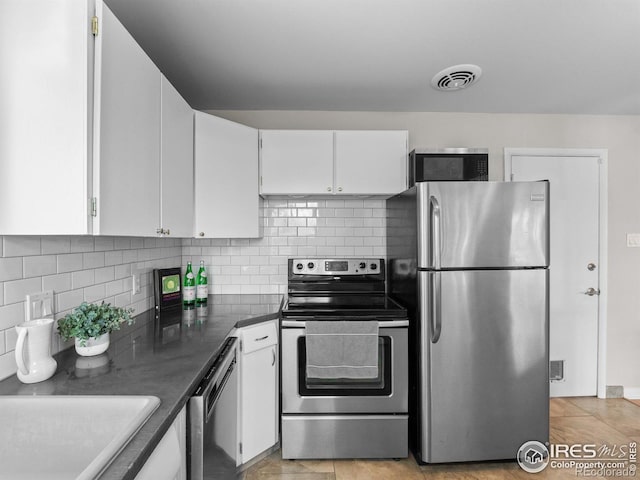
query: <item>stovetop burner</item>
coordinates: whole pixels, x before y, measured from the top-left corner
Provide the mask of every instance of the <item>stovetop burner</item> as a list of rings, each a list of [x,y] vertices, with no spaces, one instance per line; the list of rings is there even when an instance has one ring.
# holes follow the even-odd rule
[[[365,319],[392,320],[406,318],[407,310],[385,295],[384,259],[314,259],[289,259],[288,299],[283,309],[283,317],[290,320],[308,320],[311,316],[315,319],[347,319],[360,320]]]

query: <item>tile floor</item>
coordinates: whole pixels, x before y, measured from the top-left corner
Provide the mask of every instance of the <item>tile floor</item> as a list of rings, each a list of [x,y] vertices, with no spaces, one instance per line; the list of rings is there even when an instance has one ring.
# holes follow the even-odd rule
[[[418,465],[413,458],[398,460],[343,460],[299,461],[282,460],[279,450],[248,469],[244,476],[245,480],[381,480],[496,479],[527,479],[531,480],[554,479],[578,479],[574,469],[553,469],[549,467],[537,474],[526,473],[515,462],[493,462],[445,465]],[[622,399],[599,399],[590,397],[552,399],[550,403],[551,444],[572,444],[581,443],[618,445],[640,442],[640,401],[630,401]]]

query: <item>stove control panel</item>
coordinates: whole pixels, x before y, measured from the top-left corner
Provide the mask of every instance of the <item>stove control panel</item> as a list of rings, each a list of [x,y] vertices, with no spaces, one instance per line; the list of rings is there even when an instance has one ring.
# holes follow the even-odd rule
[[[359,258],[347,259],[304,259],[292,259],[291,264],[291,273],[301,275],[331,275],[335,276],[346,275],[378,274],[382,272],[382,259],[363,259]]]

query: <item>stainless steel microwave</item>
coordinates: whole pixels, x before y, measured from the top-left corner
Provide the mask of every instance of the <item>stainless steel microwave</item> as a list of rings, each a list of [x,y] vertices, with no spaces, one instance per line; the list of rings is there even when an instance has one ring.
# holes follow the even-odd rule
[[[488,148],[442,148],[438,149],[426,148],[414,149],[409,155],[408,186],[410,187],[421,181],[488,181]]]

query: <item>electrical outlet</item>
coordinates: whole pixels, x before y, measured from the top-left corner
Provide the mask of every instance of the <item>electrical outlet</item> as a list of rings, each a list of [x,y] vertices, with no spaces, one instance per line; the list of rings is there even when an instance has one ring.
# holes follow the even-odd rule
[[[141,293],[141,274],[139,270],[136,270],[132,272],[132,295],[137,295]]]
[[[640,234],[636,233],[628,233],[626,237],[627,241],[627,247],[640,247]]]
[[[53,311],[54,307],[53,298],[53,290],[41,292],[26,295],[26,302],[25,315],[26,321],[43,318],[53,318],[54,313]]]

